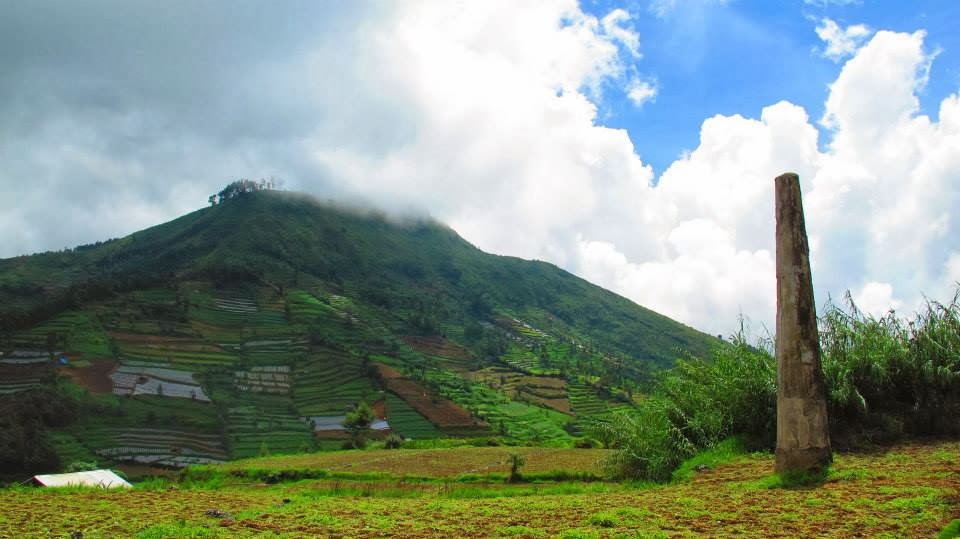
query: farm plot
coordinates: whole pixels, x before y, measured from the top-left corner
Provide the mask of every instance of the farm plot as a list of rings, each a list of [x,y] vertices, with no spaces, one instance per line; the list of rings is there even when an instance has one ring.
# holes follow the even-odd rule
[[[469,380],[482,383],[487,386],[498,390],[513,399],[544,406],[566,414],[571,414],[571,406],[567,395],[566,382],[563,378],[548,376],[531,376],[509,369],[498,367],[490,367],[485,369],[469,372],[464,376]]]
[[[12,345],[17,348],[51,351],[59,350],[84,359],[112,357],[108,339],[97,320],[86,311],[66,311],[30,329],[14,333],[11,338]]]
[[[394,369],[382,364],[377,364],[377,370],[385,388],[408,403],[417,412],[439,428],[445,431],[465,430],[484,430],[488,425],[467,411],[451,401],[436,395],[416,382],[406,377]]]
[[[214,342],[238,345],[250,339],[269,338],[280,336],[287,337],[290,333],[290,329],[282,304],[273,301],[262,306],[257,303],[256,296],[263,294],[258,291],[233,291],[211,290],[201,284],[194,283],[190,295],[190,307],[189,314],[193,328]]]
[[[211,402],[195,379],[193,372],[157,367],[149,367],[125,364],[117,368],[110,376],[113,381],[113,393],[117,395],[153,395],[177,398],[182,398],[205,402]]]
[[[248,370],[234,373],[234,387],[242,391],[247,391],[255,393],[266,393],[284,395],[290,394],[292,381],[291,376],[291,367],[284,365],[278,366],[255,366]]]
[[[363,361],[350,353],[330,348],[325,348],[311,354],[308,359],[297,365],[294,378],[293,392],[294,402],[302,415],[315,416],[342,413],[348,408],[363,400],[370,401],[380,394],[368,376]]]
[[[107,359],[95,361],[86,366],[78,366],[74,363],[60,368],[59,372],[67,377],[77,385],[84,388],[93,393],[97,394],[112,393],[114,381],[109,377],[118,364],[116,361]]]
[[[41,384],[44,378],[50,376],[53,372],[52,364],[47,358],[44,363],[29,363],[25,364],[13,363],[4,363],[0,362],[0,394],[10,394],[28,390]]]
[[[227,426],[230,444],[230,451],[232,458],[243,458],[266,453],[288,453],[303,452],[313,448],[313,440],[309,425],[290,411],[292,403],[287,399],[258,399],[255,405],[236,406],[228,409]]]
[[[307,342],[303,339],[283,338],[250,340],[237,347],[238,352],[246,364],[267,365],[282,363],[291,363],[294,359],[302,357],[308,350]]]
[[[438,366],[459,372],[466,372],[474,368],[477,358],[468,350],[458,344],[439,336],[406,336],[401,338],[404,343],[414,350],[433,360]]]
[[[321,335],[323,340],[354,352],[376,353],[388,350],[392,337],[389,331],[373,316],[360,316],[366,314],[347,297],[335,295],[319,298],[305,291],[293,291],[288,294],[289,308],[292,320],[299,325],[306,326],[312,334]]]
[[[477,410],[480,415],[500,432],[518,440],[542,442],[557,440],[570,440],[570,435],[564,430],[564,426],[571,422],[572,418],[565,414],[546,408],[516,401],[489,405],[478,405]]]
[[[386,415],[392,431],[406,438],[411,439],[439,438],[444,434],[432,423],[401,398],[393,393],[387,392],[385,405]]]
[[[571,383],[568,388],[569,395],[572,411],[579,418],[600,416],[610,412],[614,408],[618,407],[618,404],[602,398],[597,392],[595,388],[587,384],[579,383]]]
[[[227,463],[215,470],[228,472],[239,471],[266,470],[278,472],[308,469],[362,473],[380,473],[398,476],[410,475],[419,477],[450,478],[466,475],[506,474],[509,470],[508,457],[513,452],[525,458],[524,472],[531,474],[544,474],[563,471],[572,474],[599,475],[599,463],[613,454],[613,450],[558,448],[521,447],[458,447],[460,448],[350,451],[340,451],[250,459],[244,461]]]
[[[133,333],[110,332],[110,336],[113,340],[119,355],[122,359],[158,364],[178,364],[190,368],[233,364],[238,361],[238,357],[231,353],[227,352],[221,347],[195,338],[137,334]]]
[[[88,432],[86,439],[98,456],[120,462],[132,462],[143,464],[181,467],[191,464],[221,463],[227,460],[227,454],[220,435],[180,430],[149,428],[101,428]]]

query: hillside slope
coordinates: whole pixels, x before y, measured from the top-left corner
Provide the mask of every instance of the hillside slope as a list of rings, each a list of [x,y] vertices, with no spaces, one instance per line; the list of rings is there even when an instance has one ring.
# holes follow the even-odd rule
[[[52,441],[65,461],[89,457],[173,464],[314,448],[345,437],[340,424],[344,412],[362,400],[372,404],[384,428],[413,438],[496,433],[522,440],[558,440],[578,432],[583,420],[629,403],[652,369],[669,365],[682,351],[704,355],[716,340],[576,277],[552,265],[483,253],[441,224],[426,220],[393,221],[378,213],[343,208],[291,193],[264,191],[244,195],[119,239],[66,251],[0,260],[0,366],[5,374],[0,391],[13,394],[50,381],[52,368],[60,375],[59,390],[79,402],[79,421],[55,432]]]

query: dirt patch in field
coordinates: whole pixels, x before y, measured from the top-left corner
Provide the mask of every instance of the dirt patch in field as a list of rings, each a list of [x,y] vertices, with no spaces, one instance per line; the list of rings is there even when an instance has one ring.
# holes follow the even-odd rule
[[[406,336],[401,338],[405,343],[415,350],[426,355],[436,356],[460,360],[470,360],[474,359],[474,355],[468,350],[458,344],[439,336]]]
[[[65,366],[60,369],[60,373],[66,376],[78,385],[87,389],[92,393],[101,394],[107,394],[112,392],[113,381],[109,376],[119,364],[113,360],[96,360],[86,367]]]
[[[487,428],[489,424],[473,416],[469,412],[450,401],[434,394],[426,388],[386,365],[378,364],[377,369],[384,386],[405,401],[418,412],[439,428]]]

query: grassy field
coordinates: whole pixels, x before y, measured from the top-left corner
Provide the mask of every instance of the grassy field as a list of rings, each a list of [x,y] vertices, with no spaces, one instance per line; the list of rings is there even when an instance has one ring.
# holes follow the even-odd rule
[[[87,489],[45,490],[26,488],[0,489],[0,536],[64,537],[77,530],[86,538],[122,537],[153,538],[178,537],[556,537],[579,538],[654,537],[935,537],[960,515],[960,442],[944,442],[919,445],[904,445],[884,453],[838,455],[827,480],[815,486],[784,488],[772,474],[772,456],[763,454],[743,455],[695,474],[691,479],[661,486],[598,482],[544,481],[512,484],[492,480],[478,483],[439,479],[412,481],[395,474],[408,470],[437,470],[436,476],[450,476],[442,468],[451,460],[481,467],[498,462],[506,448],[466,448],[426,451],[409,450],[352,452],[254,460],[230,464],[228,469],[318,467],[332,471],[348,469],[357,475],[265,484],[223,474],[205,482],[171,484],[157,481],[141,484],[131,491],[107,491]],[[541,462],[563,463],[571,472],[591,467],[602,451],[523,449],[531,472]],[[440,453],[451,458],[432,458]]]

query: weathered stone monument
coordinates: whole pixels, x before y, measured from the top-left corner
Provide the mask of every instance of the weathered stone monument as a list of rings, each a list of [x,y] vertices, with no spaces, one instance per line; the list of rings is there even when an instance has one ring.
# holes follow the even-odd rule
[[[820,359],[820,352],[807,237],[798,174],[786,173],[775,179],[777,301],[776,348],[778,393],[777,402],[777,440],[775,458],[775,471],[816,471],[825,468],[832,460],[824,383]]]

